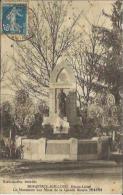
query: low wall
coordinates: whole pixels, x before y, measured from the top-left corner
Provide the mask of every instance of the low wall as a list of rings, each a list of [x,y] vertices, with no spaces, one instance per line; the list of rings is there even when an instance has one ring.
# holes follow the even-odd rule
[[[41,160],[43,155],[45,153],[44,149],[45,151],[45,142],[44,144],[45,140],[43,139],[36,139],[38,140],[30,139],[22,139],[22,145],[24,146],[23,149],[23,157],[24,159],[33,160]]]
[[[42,138],[40,139],[35,140],[33,139],[22,139],[22,141],[21,142],[24,147],[23,148],[23,157],[24,159],[33,160],[53,161],[71,160],[77,160],[77,139],[71,138],[68,140],[47,140],[46,138]]]
[[[47,140],[46,147],[45,159],[48,160],[59,160],[57,161],[66,160],[77,160],[76,149],[77,151],[77,140],[73,138],[72,138],[68,140]]]
[[[92,140],[79,140],[78,143],[78,151],[77,156],[78,160],[86,160],[84,159],[88,160],[92,160],[100,158],[99,157],[99,146],[98,148],[99,144],[98,141]]]
[[[22,138],[21,143],[23,146],[23,158],[29,160],[34,160],[51,161],[55,161],[72,160],[76,161],[77,160],[88,160],[101,159],[102,157],[102,153],[104,150],[103,145],[106,145],[103,143],[109,143],[105,140],[100,140],[100,138],[98,138],[87,140],[80,140],[73,138],[71,138],[67,140],[49,140],[45,138],[36,139],[32,139]],[[107,150],[108,146],[106,149]]]

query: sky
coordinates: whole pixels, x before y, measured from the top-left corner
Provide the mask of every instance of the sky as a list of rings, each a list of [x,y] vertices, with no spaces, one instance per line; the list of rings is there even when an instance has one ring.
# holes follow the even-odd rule
[[[113,1],[109,0],[86,0],[75,0],[72,2],[72,6],[68,11],[68,17],[72,15],[73,11],[77,14],[81,12],[82,10],[82,14],[81,17],[79,21],[78,30],[82,29],[82,32],[85,28],[86,33],[90,27],[90,24],[96,24],[103,25],[110,28],[111,26],[110,21],[103,16],[102,15],[102,10],[103,10],[108,13],[111,13],[112,5]],[[6,57],[8,59],[7,61],[7,65],[10,69],[10,71],[13,71],[14,67],[13,63],[8,56],[11,56],[16,55],[16,48],[13,41],[6,36],[7,35],[2,34],[1,39],[1,57],[3,61],[6,61]],[[9,88],[11,87],[7,86],[5,87],[3,84],[1,96],[4,101],[13,98],[14,92]],[[29,7],[31,8],[33,5],[36,6],[36,0],[34,1],[29,1]],[[7,82],[8,83],[9,83],[8,79]]]

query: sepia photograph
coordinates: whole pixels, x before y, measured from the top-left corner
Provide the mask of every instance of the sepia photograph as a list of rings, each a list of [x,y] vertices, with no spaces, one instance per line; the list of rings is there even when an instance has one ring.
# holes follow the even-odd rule
[[[1,87],[0,100],[0,194],[106,194],[123,194],[123,169],[123,71],[123,4],[122,0],[2,0],[0,5],[1,7],[1,27],[0,48],[1,60],[0,73],[0,83]]]

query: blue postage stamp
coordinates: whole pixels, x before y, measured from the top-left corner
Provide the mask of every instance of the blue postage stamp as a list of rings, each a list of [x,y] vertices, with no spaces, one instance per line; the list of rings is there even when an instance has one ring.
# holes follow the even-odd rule
[[[23,35],[27,34],[27,4],[18,4],[12,3],[14,4],[10,3],[11,4],[7,3],[9,4],[3,4],[2,9],[2,32],[8,34],[19,34],[19,35],[23,34]]]

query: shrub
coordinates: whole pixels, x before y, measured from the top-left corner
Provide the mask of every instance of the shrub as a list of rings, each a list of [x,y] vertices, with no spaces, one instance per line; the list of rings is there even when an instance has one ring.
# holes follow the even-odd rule
[[[48,124],[43,127],[42,136],[46,137],[47,138],[52,138],[53,136],[53,129],[51,125],[49,124]]]

